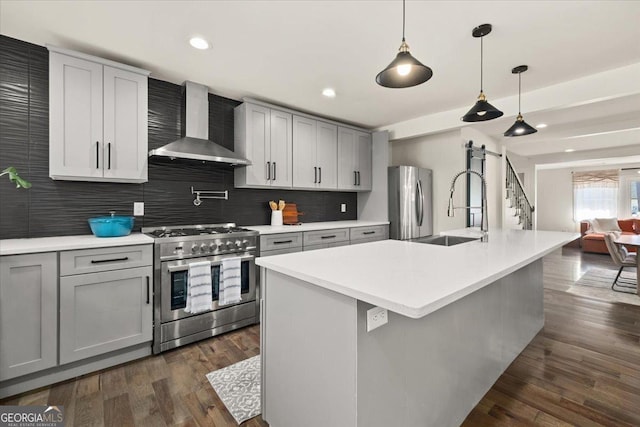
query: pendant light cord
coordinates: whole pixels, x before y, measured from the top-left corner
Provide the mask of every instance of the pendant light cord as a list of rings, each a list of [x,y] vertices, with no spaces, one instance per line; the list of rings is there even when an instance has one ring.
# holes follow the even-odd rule
[[[405,41],[405,0],[403,0],[403,16],[402,37],[402,41]]]
[[[518,98],[519,104],[519,116],[521,113],[521,76],[522,72],[520,72],[518,73],[519,77],[519,100]]]
[[[481,42],[481,64],[480,76],[481,80],[480,84],[481,88],[481,94],[483,91],[483,37],[480,38]]]

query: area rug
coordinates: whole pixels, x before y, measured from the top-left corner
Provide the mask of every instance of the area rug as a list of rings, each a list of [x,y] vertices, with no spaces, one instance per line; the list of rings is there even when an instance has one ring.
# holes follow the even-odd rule
[[[218,370],[208,373],[206,377],[226,407],[238,424],[256,416],[261,413],[261,398],[260,387],[261,379],[260,356],[258,355]]]
[[[636,305],[640,305],[640,296],[632,293],[627,293],[615,292],[611,289],[611,285],[618,271],[593,267],[588,270],[575,284],[566,291],[573,294],[599,299],[609,302],[619,302]],[[619,280],[636,283],[636,268],[625,268],[620,276]]]

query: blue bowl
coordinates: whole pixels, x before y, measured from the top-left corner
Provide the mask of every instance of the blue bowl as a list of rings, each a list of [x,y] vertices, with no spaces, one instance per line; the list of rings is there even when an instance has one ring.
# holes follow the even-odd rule
[[[128,216],[105,216],[103,217],[97,217],[88,219],[89,225],[93,234],[97,237],[117,237],[129,235],[134,225],[134,217]]]

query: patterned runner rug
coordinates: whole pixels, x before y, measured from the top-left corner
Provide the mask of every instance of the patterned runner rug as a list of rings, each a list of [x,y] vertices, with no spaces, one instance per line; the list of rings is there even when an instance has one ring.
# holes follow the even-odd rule
[[[206,377],[226,407],[238,424],[256,416],[261,413],[261,400],[260,385],[261,379],[260,356],[258,355],[218,370],[208,373]]]

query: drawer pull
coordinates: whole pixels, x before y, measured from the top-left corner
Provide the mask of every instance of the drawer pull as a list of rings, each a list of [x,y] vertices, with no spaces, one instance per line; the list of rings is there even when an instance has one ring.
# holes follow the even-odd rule
[[[150,277],[148,276],[146,276],[146,304],[148,305],[150,302]]]
[[[273,244],[282,244],[293,243],[293,240],[285,240],[281,241],[274,241]]]
[[[111,262],[115,262],[126,261],[130,259],[127,257],[123,257],[121,258],[106,259],[100,260],[91,260],[92,265],[93,264],[97,264]]]
[[[328,239],[335,238],[338,236],[334,235],[327,235],[325,236],[321,236],[321,239]]]
[[[375,231],[366,231],[368,232],[363,232],[363,235],[368,235],[375,234]]]

